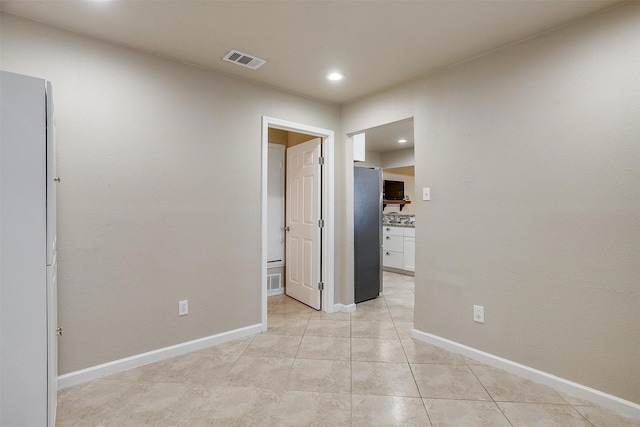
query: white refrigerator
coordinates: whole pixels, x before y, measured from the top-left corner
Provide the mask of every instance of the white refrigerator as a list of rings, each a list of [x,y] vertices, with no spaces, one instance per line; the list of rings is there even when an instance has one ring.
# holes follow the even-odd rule
[[[53,426],[55,422],[57,383],[57,270],[55,213],[56,195],[55,144],[51,84],[42,79],[1,71],[0,76],[0,426]]]

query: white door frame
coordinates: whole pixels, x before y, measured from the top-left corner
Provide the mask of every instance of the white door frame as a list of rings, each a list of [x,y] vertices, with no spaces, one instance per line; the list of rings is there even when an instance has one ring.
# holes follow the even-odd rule
[[[334,190],[335,162],[334,131],[271,117],[262,116],[262,165],[261,208],[261,291],[262,298],[261,311],[262,330],[267,331],[267,194],[268,172],[268,129],[272,128],[317,136],[323,138],[323,155],[325,159],[325,168],[322,179],[322,217],[325,221],[325,226],[322,230],[322,239],[323,243],[321,268],[324,285],[322,300],[323,311],[330,313],[334,312],[334,256],[335,234],[335,218],[334,211],[335,199]]]

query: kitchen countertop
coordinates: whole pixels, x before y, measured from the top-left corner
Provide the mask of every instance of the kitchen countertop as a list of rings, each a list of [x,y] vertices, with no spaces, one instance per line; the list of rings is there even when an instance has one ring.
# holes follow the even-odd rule
[[[383,226],[388,226],[408,228],[415,228],[415,217],[408,215],[385,215],[383,221]],[[413,219],[413,221],[409,220]]]
[[[409,223],[408,222],[402,223],[393,223],[384,221],[382,225],[384,226],[382,227],[390,226],[394,227],[411,228],[415,228],[415,222]]]

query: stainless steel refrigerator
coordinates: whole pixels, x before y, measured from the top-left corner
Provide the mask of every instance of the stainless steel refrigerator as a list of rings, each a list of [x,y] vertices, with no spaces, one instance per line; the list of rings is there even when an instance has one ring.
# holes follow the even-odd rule
[[[354,167],[354,174],[354,279],[355,302],[358,303],[378,297],[382,289],[382,209],[382,170],[378,168],[372,168]]]

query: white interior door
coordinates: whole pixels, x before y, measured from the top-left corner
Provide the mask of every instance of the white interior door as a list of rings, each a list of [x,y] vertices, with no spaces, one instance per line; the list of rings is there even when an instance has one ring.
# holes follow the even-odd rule
[[[319,161],[321,150],[321,139],[317,138],[287,149],[286,202],[286,223],[287,227],[286,246],[286,294],[318,310],[321,308],[321,292],[319,288],[320,276],[321,247],[320,228],[321,172]]]

